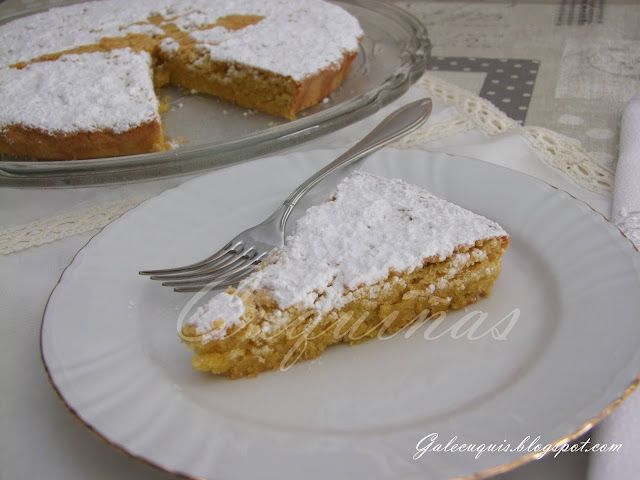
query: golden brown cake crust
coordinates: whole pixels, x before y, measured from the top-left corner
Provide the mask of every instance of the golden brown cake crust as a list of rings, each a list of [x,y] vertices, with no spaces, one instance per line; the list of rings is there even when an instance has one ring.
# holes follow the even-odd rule
[[[187,49],[183,54],[164,59],[160,67],[165,77],[164,82],[176,84],[225,99],[246,108],[253,109],[292,120],[296,119],[297,113],[317,104],[342,84],[357,53],[345,54],[339,66],[333,66],[297,82],[285,76],[247,66],[223,62],[202,62],[200,68],[186,67],[189,57],[194,53]],[[227,73],[233,69],[233,82],[229,81]]]
[[[198,335],[192,325],[186,325],[181,332],[181,338],[194,352],[191,362],[194,369],[237,378],[256,375],[264,371],[289,368],[295,363],[316,358],[330,345],[341,342],[353,344],[378,337],[382,338],[400,331],[416,323],[435,318],[439,312],[464,308],[482,296],[488,296],[501,270],[500,258],[509,246],[509,236],[502,236],[477,242],[472,248],[458,248],[447,260],[426,259],[422,268],[406,273],[393,274],[376,285],[363,286],[353,293],[354,300],[340,309],[328,312],[312,322],[314,312],[291,307],[284,313],[293,320],[280,330],[273,330],[265,334],[261,325],[278,310],[276,305],[256,292],[249,294],[240,293],[246,311],[244,320],[221,339],[208,341],[205,335]],[[464,264],[460,264],[460,258],[465,258]],[[451,276],[452,268],[457,271]]]
[[[20,126],[9,126],[0,135],[0,152],[12,155],[30,157],[46,160],[62,160],[95,158],[130,155],[161,151],[165,150],[163,128],[160,122],[150,122],[121,133],[117,133],[106,131],[92,131],[67,134],[54,134],[35,129],[24,128]]]

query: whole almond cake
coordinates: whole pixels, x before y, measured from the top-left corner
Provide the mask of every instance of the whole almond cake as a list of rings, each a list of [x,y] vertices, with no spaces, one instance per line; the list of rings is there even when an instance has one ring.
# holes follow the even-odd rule
[[[340,7],[321,0],[102,0],[61,7],[15,20],[0,26],[0,153],[46,159],[94,158],[160,151],[169,147],[164,135],[160,114],[162,107],[154,90],[169,83],[217,96],[249,108],[294,120],[298,112],[316,104],[341,84],[357,52],[363,33],[357,19]]]
[[[266,370],[286,368],[299,361],[316,358],[329,345],[340,342],[355,343],[381,335],[391,334],[440,311],[462,308],[488,294],[501,269],[500,259],[509,244],[509,236],[497,223],[443,200],[416,186],[397,180],[357,172],[340,183],[333,197],[322,205],[310,208],[300,220],[283,248],[275,251],[235,290],[219,293],[186,321],[179,336],[193,350],[192,365],[195,369],[233,377],[251,376]]]

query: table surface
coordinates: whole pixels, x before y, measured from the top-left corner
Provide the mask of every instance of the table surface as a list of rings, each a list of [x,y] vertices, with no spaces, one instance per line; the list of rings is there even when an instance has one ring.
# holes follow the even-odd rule
[[[579,141],[592,157],[606,166],[615,169],[621,112],[638,89],[640,73],[640,5],[633,0],[623,1],[601,0],[588,2],[560,0],[536,1],[506,0],[466,2],[440,1],[397,1],[393,3],[411,12],[425,24],[432,40],[434,60],[428,69],[439,72],[451,81],[471,89],[492,102],[512,117],[529,125],[539,125],[564,134]],[[537,73],[527,78],[510,78],[517,73],[512,65],[525,62],[538,64]]]
[[[446,82],[463,88],[491,102],[521,125],[543,127],[570,137],[606,171],[615,172],[620,119],[624,106],[640,87],[640,3],[635,1],[519,0],[459,2],[393,0],[396,5],[412,13],[426,25],[433,44],[433,57],[428,67],[429,73]],[[0,324],[1,381],[4,398],[0,406],[0,479],[39,478],[46,474],[52,478],[118,477],[123,478],[173,478],[168,475],[132,460],[112,449],[90,433],[68,413],[48,384],[39,355],[39,324],[46,301],[60,274],[76,253],[98,230],[93,229],[27,250],[0,256],[0,289],[3,302],[3,320]],[[132,193],[150,195],[179,184],[186,179],[180,178],[106,190],[46,191],[7,189],[0,191],[0,240],[3,228],[53,215],[70,208],[95,203],[97,195],[104,203]],[[585,478],[588,462],[587,454],[570,454],[541,460],[496,477],[504,480],[535,478]],[[346,146],[364,127],[356,125],[335,136],[300,148],[312,148],[317,145]],[[0,15],[17,8],[56,3],[33,0],[0,0]],[[40,453],[36,459],[31,456],[31,450]],[[19,434],[11,429],[23,428]]]

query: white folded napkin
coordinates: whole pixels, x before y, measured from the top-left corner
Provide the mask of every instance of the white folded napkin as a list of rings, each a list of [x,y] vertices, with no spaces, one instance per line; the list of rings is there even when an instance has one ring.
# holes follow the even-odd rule
[[[607,444],[621,444],[620,452],[598,453],[591,452],[589,461],[588,480],[635,479],[640,471],[640,457],[637,453],[640,442],[640,390],[636,390],[624,402],[596,427],[591,438],[592,443]],[[616,173],[612,213],[612,220],[640,250],[640,92],[629,103],[623,115],[620,138],[620,153]]]
[[[613,222],[640,248],[640,93],[638,93],[629,103],[623,115],[621,127],[620,142],[620,151],[616,174],[613,199],[612,218]]]

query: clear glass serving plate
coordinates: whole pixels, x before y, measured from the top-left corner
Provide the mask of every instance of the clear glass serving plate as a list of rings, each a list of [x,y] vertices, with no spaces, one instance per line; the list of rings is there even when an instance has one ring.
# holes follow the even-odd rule
[[[358,18],[365,33],[359,52],[343,84],[322,103],[301,113],[297,120],[290,121],[246,109],[206,95],[194,94],[184,89],[172,86],[161,89],[160,96],[169,100],[170,108],[162,117],[169,138],[185,140],[180,146],[165,152],[87,160],[41,161],[0,155],[0,186],[66,186],[117,183],[180,175],[217,168],[282,150],[344,127],[373,113],[403,94],[424,72],[431,48],[425,27],[414,17],[397,7],[376,0],[341,0],[336,2]],[[0,16],[0,23],[32,13],[32,9]]]

